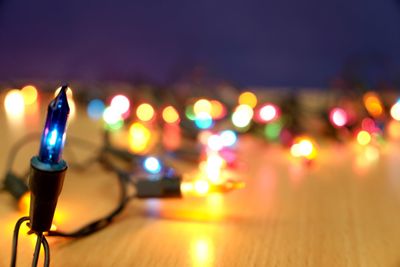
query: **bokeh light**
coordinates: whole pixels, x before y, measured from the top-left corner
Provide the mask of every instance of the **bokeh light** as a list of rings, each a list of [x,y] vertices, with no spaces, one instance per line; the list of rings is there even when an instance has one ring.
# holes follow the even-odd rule
[[[226,112],[226,108],[220,101],[216,100],[211,100],[210,102],[212,107],[211,108],[211,115],[213,119],[217,120],[221,119],[226,116],[227,110]]]
[[[133,152],[137,153],[141,153],[145,151],[148,147],[151,139],[151,131],[145,126],[142,123],[136,122],[130,126],[129,131],[129,147]]]
[[[224,147],[232,147],[236,144],[238,137],[237,139],[237,135],[234,131],[230,130],[225,130],[221,132],[220,133],[220,140],[222,143]]]
[[[5,98],[4,103],[5,108],[7,115],[11,116],[12,117],[19,117],[23,116],[25,109],[25,105],[24,98],[20,90],[15,89],[11,89],[13,90],[8,91]]]
[[[178,149],[181,146],[182,142],[182,135],[180,126],[177,124],[165,124],[162,130],[162,142],[165,149],[171,151]]]
[[[221,135],[214,134],[210,136],[209,137],[207,141],[208,148],[214,151],[218,151],[222,149],[223,148],[223,144],[222,139],[220,136]]]
[[[137,107],[136,114],[139,120],[146,122],[150,121],[154,118],[155,112],[154,108],[149,104],[147,103],[142,103]]]
[[[317,151],[315,143],[311,138],[307,137],[301,137],[296,139],[294,143],[291,147],[290,151],[293,157],[303,157],[309,160],[315,159],[317,155]]]
[[[257,103],[257,98],[255,94],[251,92],[247,91],[242,93],[241,93],[238,99],[238,103],[241,105],[247,105],[251,107],[252,108],[256,107]]]
[[[196,116],[193,109],[193,105],[188,105],[187,107],[186,105],[185,114],[185,115],[189,120],[194,121],[196,118]]]
[[[346,125],[348,121],[348,117],[346,111],[340,108],[334,108],[330,111],[329,118],[333,126],[338,128],[342,127]]]
[[[368,112],[371,116],[376,118],[381,116],[383,113],[383,106],[378,96],[375,92],[367,92],[363,97],[364,105]]]
[[[21,89],[21,93],[24,99],[25,105],[31,105],[35,103],[36,103],[38,97],[38,93],[36,88],[32,85],[27,85]]]
[[[89,117],[94,120],[97,120],[101,118],[103,114],[105,107],[104,103],[102,100],[98,99],[94,99],[90,101],[87,107],[87,112]]]
[[[389,137],[394,140],[400,140],[400,121],[392,120],[390,120],[387,126],[387,132]]]
[[[106,108],[105,109],[103,113],[103,119],[106,124],[106,129],[112,130],[116,130],[120,129],[123,125],[123,120],[121,115],[119,111],[114,108],[114,107],[111,106]]]
[[[160,161],[155,157],[146,157],[143,163],[143,167],[147,172],[152,174],[156,174],[160,173],[162,169],[162,165]]]
[[[206,99],[200,99],[196,101],[193,107],[194,114],[197,116],[202,113],[206,113],[210,115],[211,115],[212,109],[212,105],[210,101]]]
[[[278,118],[279,116],[279,109],[276,105],[270,104],[265,104],[259,109],[258,114],[258,119],[262,122],[270,122]]]
[[[209,191],[210,187],[210,183],[207,180],[201,179],[194,182],[194,191],[199,195],[206,195]]]
[[[362,131],[359,131],[356,138],[357,138],[357,141],[359,144],[364,146],[369,144],[371,141],[372,140],[371,135],[370,133],[364,130],[360,130]]]
[[[264,132],[265,137],[269,140],[273,141],[277,140],[280,136],[283,126],[281,121],[277,120],[279,121],[272,122],[268,124],[265,125]]]
[[[363,131],[364,130],[370,133],[379,132],[379,128],[377,126],[376,122],[371,118],[364,118],[361,123],[361,127]]]
[[[253,109],[250,106],[246,105],[242,104],[244,105],[240,105],[237,107],[232,115],[232,122],[235,127],[239,128],[243,128],[247,127],[250,123],[253,117],[254,113]]]
[[[391,113],[392,118],[398,121],[400,121],[400,100],[399,100],[391,107],[390,111],[390,115]]]
[[[120,94],[115,96],[111,99],[111,101],[110,106],[124,118],[126,118],[129,114],[130,107],[130,103],[129,99],[124,95]]]
[[[205,112],[200,112],[202,113],[197,114],[195,120],[195,125],[200,129],[208,129],[212,127],[213,125],[213,121],[211,115]]]
[[[179,114],[176,109],[172,106],[168,106],[163,109],[162,114],[163,120],[167,123],[171,124],[175,123],[179,123],[180,119]]]
[[[207,155],[207,161],[201,166],[202,170],[206,174],[206,178],[213,184],[219,184],[224,182],[224,178],[223,178],[221,173],[223,168],[226,166],[226,161],[217,153],[214,152]]]

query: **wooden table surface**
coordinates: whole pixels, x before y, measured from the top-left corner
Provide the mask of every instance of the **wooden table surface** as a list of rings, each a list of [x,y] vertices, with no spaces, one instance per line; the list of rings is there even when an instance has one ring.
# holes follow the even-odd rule
[[[146,266],[197,266],[378,266],[400,266],[400,146],[395,143],[385,143],[380,150],[379,155],[352,144],[323,143],[320,147],[319,158],[310,166],[291,158],[287,150],[250,136],[243,136],[238,147],[239,168],[236,174],[246,182],[246,188],[223,195],[213,195],[205,198],[157,200],[133,200],[112,225],[93,235],[80,239],[73,239],[49,237],[52,266]],[[112,173],[104,172],[98,165],[93,165],[83,173],[71,169],[68,173],[58,207],[58,229],[71,230],[110,211],[118,200],[117,187]],[[1,192],[0,199],[0,266],[8,266],[10,258],[12,230],[16,221],[22,214],[17,210],[15,201],[7,193]],[[41,128],[42,120],[31,125],[11,125],[2,110],[0,116],[1,128],[0,135],[1,174],[5,172],[6,158],[12,144],[25,134]],[[89,120],[81,109],[78,117],[71,123],[68,133],[100,143],[100,125]],[[32,256],[33,240],[21,231],[18,266],[30,266]],[[17,173],[22,173],[28,168],[28,160],[38,150],[38,143],[33,143],[22,150],[14,167]],[[191,165],[179,164],[181,171],[189,171]]]

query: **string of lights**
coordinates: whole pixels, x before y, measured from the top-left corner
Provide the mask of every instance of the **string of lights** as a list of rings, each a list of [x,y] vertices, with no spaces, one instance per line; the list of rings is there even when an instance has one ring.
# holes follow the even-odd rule
[[[51,229],[51,224],[67,166],[61,155],[64,145],[68,112],[73,119],[75,106],[71,90],[65,86],[56,92],[56,98],[50,104],[38,156],[32,158],[29,183],[25,180],[26,175],[18,176],[13,171],[13,166],[19,152],[23,146],[38,139],[40,135],[34,133],[25,137],[15,144],[10,153],[3,188],[19,200],[30,193],[31,208],[29,217],[24,217],[16,225],[17,236],[14,233],[13,252],[13,260],[16,255],[18,230],[23,222],[28,221],[31,232],[37,235],[33,266],[37,264],[38,251],[42,245],[48,248],[45,236],[78,238],[92,234],[108,226],[126,207],[131,199],[194,196],[203,196],[209,193],[224,193],[243,187],[244,182],[221,176],[224,169],[234,164],[235,158],[233,151],[240,134],[262,135],[268,142],[276,142],[288,147],[292,156],[309,162],[315,160],[318,154],[318,143],[315,134],[307,134],[307,128],[298,117],[306,116],[293,98],[288,107],[277,101],[260,102],[256,94],[248,91],[239,94],[236,104],[226,105],[220,101],[212,98],[201,98],[189,99],[185,105],[177,104],[173,106],[162,102],[160,111],[149,102],[141,102],[134,113],[128,96],[119,94],[111,98],[107,107],[101,99],[94,99],[89,102],[87,109],[89,117],[97,120],[102,119],[104,123],[103,142],[100,146],[77,137],[69,136],[67,146],[87,148],[93,152],[90,157],[82,161],[70,161],[69,166],[79,171],[85,171],[90,164],[98,163],[116,177],[119,189],[119,199],[117,205],[104,216],[96,219],[70,232]],[[386,133],[390,134],[391,124],[400,120],[400,101],[395,102],[392,106],[385,104],[378,94],[371,92],[363,94],[362,102],[346,99],[330,104],[329,109],[319,114],[323,131],[340,141],[354,139],[361,145],[365,146],[379,141]],[[200,159],[199,170],[205,176],[184,178],[161,160],[169,157],[177,157],[184,160]],[[8,93],[5,100],[6,110],[21,92],[14,91]],[[33,86],[25,90],[30,96],[35,95]],[[125,132],[125,138],[114,138],[115,133]],[[162,131],[162,137],[153,138],[156,131]],[[49,250],[45,254],[45,262],[50,262]],[[49,185],[48,175],[54,178]],[[121,160],[124,164],[115,164]],[[70,152],[74,159],[72,148]]]

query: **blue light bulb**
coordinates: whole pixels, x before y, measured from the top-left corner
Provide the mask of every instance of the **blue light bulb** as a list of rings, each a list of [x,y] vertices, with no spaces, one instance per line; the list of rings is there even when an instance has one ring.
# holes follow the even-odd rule
[[[47,116],[44,129],[42,135],[41,143],[40,147],[39,156],[40,161],[45,163],[56,164],[60,161],[65,139],[65,133],[68,116],[70,111],[67,99],[66,90],[68,88],[67,85],[63,85],[59,93],[50,103],[48,107]]]

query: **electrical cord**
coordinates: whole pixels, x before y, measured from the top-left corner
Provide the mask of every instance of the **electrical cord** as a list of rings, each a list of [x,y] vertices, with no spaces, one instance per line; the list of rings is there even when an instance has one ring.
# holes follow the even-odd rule
[[[128,196],[127,190],[130,180],[128,172],[118,167],[109,160],[105,155],[109,154],[113,155],[125,161],[136,161],[137,157],[125,151],[108,146],[99,148],[96,144],[78,137],[69,136],[69,146],[72,144],[77,145],[81,148],[95,148],[97,156],[88,159],[81,163],[70,163],[70,167],[76,168],[78,171],[82,171],[86,169],[89,163],[99,162],[108,169],[117,174],[117,180],[119,185],[120,195],[118,204],[109,214],[90,223],[82,227],[75,231],[69,233],[61,231],[50,231],[45,234],[51,236],[76,237],[81,237],[89,235],[102,229],[111,223],[116,216],[121,213],[129,201],[135,195]],[[12,167],[18,153],[22,148],[26,144],[37,139],[39,135],[37,132],[26,136],[15,144],[11,149],[7,165],[10,173],[12,171]]]
[[[139,197],[138,190],[133,194],[128,194],[129,187],[136,187],[139,180],[138,175],[135,175],[136,169],[131,167],[139,164],[142,158],[125,150],[112,147],[109,142],[105,142],[106,146],[100,147],[88,141],[75,137],[73,137],[68,140],[70,144],[77,144],[81,147],[86,148],[91,148],[95,147],[96,156],[86,160],[82,163],[76,163],[71,166],[82,172],[88,167],[85,163],[90,164],[97,162],[106,169],[116,174],[117,180],[119,187],[119,201],[113,210],[102,217],[98,218],[74,231],[70,232],[66,232],[58,230],[41,233],[33,233],[37,235],[37,240],[32,262],[32,267],[36,267],[39,259],[41,244],[44,248],[44,266],[48,267],[50,263],[50,250],[45,236],[53,236],[73,238],[81,238],[90,235],[103,229],[114,221],[115,217],[119,215],[125,208],[132,198]],[[25,137],[12,147],[8,161],[8,173],[12,172],[12,167],[19,151],[25,144],[37,139],[38,134],[32,134]],[[29,217],[23,217],[17,221],[14,232],[12,250],[11,267],[15,267],[17,257],[18,235],[20,227],[24,222],[29,221]],[[119,167],[110,156],[113,156],[129,164],[129,170]],[[14,175],[17,179],[21,179]]]
[[[129,201],[134,197],[134,195],[128,196],[127,191],[126,179],[122,173],[118,173],[118,181],[120,188],[120,199],[118,205],[107,215],[101,218],[97,219],[73,232],[51,231],[47,232],[48,236],[74,237],[74,238],[87,236],[96,232],[102,229],[110,224],[116,216],[120,214],[124,209]]]
[[[44,249],[44,255],[45,257],[44,262],[44,266],[47,267],[50,265],[50,252],[48,243],[43,233],[34,233],[37,235],[37,239],[33,256],[32,265],[32,267],[36,267],[37,265],[40,253],[41,245],[43,245]],[[16,265],[17,258],[18,238],[21,225],[25,222],[29,221],[29,217],[21,217],[17,222],[14,229],[12,247],[11,263],[10,264],[11,267],[15,267]]]
[[[43,233],[38,233],[37,235],[37,239],[34,252],[32,263],[32,266],[37,266],[37,265],[39,258],[40,248],[42,243]]]

